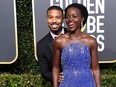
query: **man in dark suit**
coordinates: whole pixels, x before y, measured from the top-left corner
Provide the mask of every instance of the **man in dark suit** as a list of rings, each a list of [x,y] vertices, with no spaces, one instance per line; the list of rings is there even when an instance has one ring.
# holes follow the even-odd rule
[[[62,27],[63,19],[63,10],[58,6],[50,6],[52,7],[48,8],[47,13],[47,20],[50,31],[48,34],[37,43],[37,53],[38,61],[40,68],[41,73],[44,78],[52,83],[53,79],[52,81],[52,74],[53,58],[53,45],[52,43],[54,38],[55,40],[55,37],[59,37],[58,36],[67,32],[67,29]]]

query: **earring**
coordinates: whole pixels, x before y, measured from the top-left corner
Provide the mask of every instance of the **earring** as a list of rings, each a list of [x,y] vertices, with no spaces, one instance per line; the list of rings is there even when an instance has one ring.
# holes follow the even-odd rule
[[[81,30],[83,27],[83,21],[81,21]]]

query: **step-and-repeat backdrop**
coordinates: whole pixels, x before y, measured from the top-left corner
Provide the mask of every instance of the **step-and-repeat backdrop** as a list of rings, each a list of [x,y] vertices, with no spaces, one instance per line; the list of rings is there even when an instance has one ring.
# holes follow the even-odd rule
[[[99,60],[100,63],[111,63],[116,62],[116,47],[115,45],[116,41],[115,36],[116,38],[116,31],[115,27],[116,23],[116,16],[115,18],[116,13],[115,9],[116,7],[115,2],[116,4],[116,0],[75,0],[32,0],[33,21],[34,37],[34,42],[35,56],[37,60],[37,42],[45,36],[49,31],[49,29],[47,25],[46,16],[46,12],[48,8],[49,7],[53,5],[57,5],[63,8],[63,9],[67,6],[72,3],[79,3],[83,4],[87,7],[89,15],[87,23],[85,29],[83,29],[83,32],[85,32],[96,38],[97,42],[98,42]],[[15,62],[18,56],[17,32],[16,15],[16,0],[0,0],[0,64],[10,64],[14,62]],[[62,25],[65,27],[66,27],[64,24]]]
[[[116,10],[115,12],[116,4],[115,6],[116,0],[32,0],[33,14],[33,18],[34,34],[34,38],[35,54],[36,60],[37,58],[37,42],[46,35],[49,31],[49,29],[47,25],[46,16],[46,12],[48,7],[53,5],[57,5],[63,8],[63,9],[67,6],[72,3],[80,3],[86,6],[88,10],[89,15],[85,30],[84,28],[83,31],[84,32],[85,32],[96,38],[97,42],[98,42],[99,60],[100,63],[112,63],[116,61],[116,44],[115,46],[116,41],[115,36],[116,38],[116,28],[115,30],[116,22]]]
[[[16,19],[16,3],[15,1],[17,0],[0,0],[0,64],[10,64],[14,62],[15,62],[16,58],[17,60],[18,53],[17,38],[17,34]]]

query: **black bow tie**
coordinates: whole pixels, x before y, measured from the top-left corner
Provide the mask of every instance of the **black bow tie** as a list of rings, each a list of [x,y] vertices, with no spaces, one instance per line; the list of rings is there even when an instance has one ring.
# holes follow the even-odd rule
[[[56,39],[58,36],[53,37]]]
[[[55,40],[58,36],[55,36],[54,35]],[[63,35],[63,33],[59,35],[60,36],[61,35]]]

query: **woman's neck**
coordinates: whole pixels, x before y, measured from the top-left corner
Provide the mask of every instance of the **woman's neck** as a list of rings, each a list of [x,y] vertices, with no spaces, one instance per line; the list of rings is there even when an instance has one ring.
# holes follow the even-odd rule
[[[76,39],[80,37],[81,37],[82,33],[81,30],[78,30],[74,32],[69,32],[69,35],[71,39]]]

